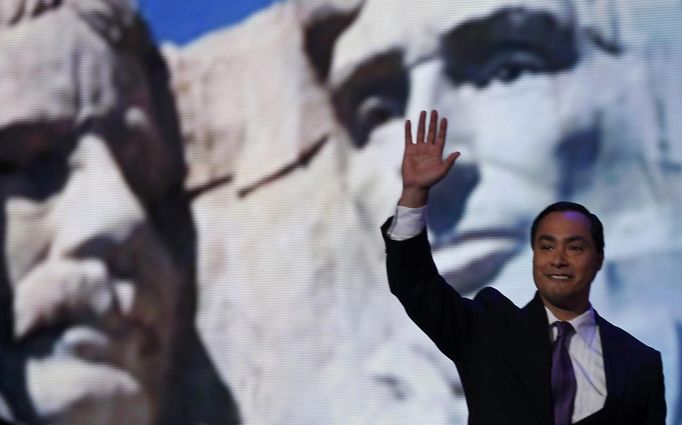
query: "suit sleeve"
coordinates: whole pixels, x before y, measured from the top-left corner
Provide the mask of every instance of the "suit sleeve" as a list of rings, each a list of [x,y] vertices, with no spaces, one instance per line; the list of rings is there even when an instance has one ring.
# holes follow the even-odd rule
[[[390,218],[382,227],[382,232],[386,246],[386,266],[390,290],[399,300],[409,316],[429,337],[445,355],[457,363],[462,352],[477,335],[476,327],[480,324],[483,313],[480,303],[464,298],[440,276],[433,261],[429,244],[425,230],[413,238],[402,241],[392,240],[386,233],[391,221]]]
[[[648,407],[646,417],[646,425],[664,425],[666,416],[666,408],[664,384],[664,380],[662,368],[662,362],[660,353],[656,351],[656,359],[652,373],[653,384],[649,393]]]

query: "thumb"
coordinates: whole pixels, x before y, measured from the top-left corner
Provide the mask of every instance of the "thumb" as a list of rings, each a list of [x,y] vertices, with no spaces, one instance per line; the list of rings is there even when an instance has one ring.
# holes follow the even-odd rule
[[[462,154],[458,151],[452,153],[447,157],[445,161],[446,169],[449,170],[453,165],[457,159],[457,158]]]

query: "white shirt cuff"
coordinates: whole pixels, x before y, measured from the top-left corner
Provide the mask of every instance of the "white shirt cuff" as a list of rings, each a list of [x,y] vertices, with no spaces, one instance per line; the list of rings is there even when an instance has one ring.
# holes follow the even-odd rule
[[[411,208],[398,205],[391,224],[387,232],[390,239],[398,241],[406,240],[418,235],[423,230],[426,225],[426,213],[427,205],[419,208]]]

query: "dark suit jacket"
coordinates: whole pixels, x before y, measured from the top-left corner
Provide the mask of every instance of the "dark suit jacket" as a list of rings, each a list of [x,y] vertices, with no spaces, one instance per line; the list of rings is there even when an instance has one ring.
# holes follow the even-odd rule
[[[489,425],[503,424],[544,425],[553,423],[550,383],[550,338],[547,316],[542,302],[538,295],[523,308],[519,308],[495,289],[487,288],[480,291],[473,300],[462,297],[439,274],[433,262],[427,237],[425,232],[411,239],[399,242],[391,240],[386,233],[391,219],[382,228],[386,246],[388,279],[392,293],[400,300],[409,316],[455,364],[459,372],[469,410],[469,423]],[[664,424],[666,413],[661,356],[659,352],[643,344],[627,333],[597,315],[602,344],[608,396],[603,409],[578,423],[582,424]]]

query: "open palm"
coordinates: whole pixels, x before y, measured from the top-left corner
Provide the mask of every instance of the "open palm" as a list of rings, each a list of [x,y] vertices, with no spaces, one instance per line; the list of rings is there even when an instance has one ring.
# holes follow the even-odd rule
[[[456,151],[443,160],[443,151],[447,126],[447,120],[442,118],[438,127],[438,115],[437,111],[432,111],[430,116],[428,132],[425,136],[425,128],[426,112],[421,112],[416,137],[416,144],[412,141],[411,124],[408,119],[405,124],[405,148],[402,167],[403,191],[412,191],[426,195],[429,189],[444,177],[452,166],[460,153]]]

